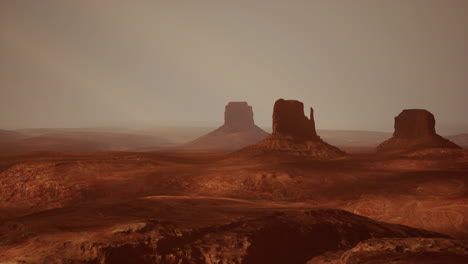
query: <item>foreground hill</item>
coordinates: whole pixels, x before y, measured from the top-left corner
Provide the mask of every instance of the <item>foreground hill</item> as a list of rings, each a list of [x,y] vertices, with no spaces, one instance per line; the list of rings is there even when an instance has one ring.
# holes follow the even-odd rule
[[[336,209],[318,208],[307,203],[280,203],[268,201],[255,201],[206,197],[154,196],[115,202],[87,203],[6,220],[0,227],[0,263],[91,263],[124,264],[137,263],[142,264],[165,263],[289,263],[294,264],[319,263],[315,260],[331,255],[340,256],[360,243],[373,238],[373,247],[380,242],[382,238],[435,238],[444,239],[448,237],[436,233],[402,226],[383,223]],[[445,251],[433,257],[445,256]],[[454,255],[460,257],[467,252],[462,252]],[[457,252],[454,245],[449,251]]]
[[[468,239],[468,173],[468,154],[466,150],[434,149],[392,156],[371,154],[351,155],[335,160],[313,161],[299,158],[287,159],[276,157],[254,160],[222,153],[135,153],[119,152],[73,153],[41,152],[1,157],[0,167],[0,263],[163,263],[201,263],[225,260],[237,263],[260,263],[259,258],[267,258],[272,263],[321,263],[325,260],[341,261],[344,252],[369,238],[398,237],[445,237],[441,233],[461,239]],[[432,257],[440,263],[457,263],[459,244],[448,241],[443,253],[407,253],[408,259]],[[371,262],[380,253],[382,259],[388,259],[398,253],[382,252],[366,254],[365,247],[387,248],[389,243],[372,241],[372,245],[353,249]],[[341,209],[379,221],[426,229],[438,234],[384,224],[335,209],[316,209],[320,206]],[[414,250],[419,242],[404,242],[399,248]],[[350,257],[343,263],[356,263],[356,258]],[[295,254],[280,255],[282,251]],[[323,237],[323,229],[328,235]]]

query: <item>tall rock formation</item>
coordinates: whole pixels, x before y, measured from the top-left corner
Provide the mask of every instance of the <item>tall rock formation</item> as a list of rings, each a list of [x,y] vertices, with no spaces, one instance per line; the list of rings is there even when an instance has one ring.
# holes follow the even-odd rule
[[[430,148],[460,148],[459,146],[437,134],[435,128],[435,119],[433,114],[426,110],[422,109],[406,109],[401,112],[395,119],[394,127],[395,129],[393,137],[384,142],[377,147],[378,151],[390,152],[409,151]]]
[[[315,128],[315,123],[313,115],[313,108],[310,109],[310,119],[304,115],[304,106],[302,102],[295,100],[288,100],[280,99],[275,102],[273,113],[273,132],[269,137],[259,142],[240,151],[239,155],[243,154],[248,155],[260,156],[264,154],[270,154],[291,156],[299,156],[316,159],[330,159],[339,157],[345,155],[343,151],[323,141],[317,134]]]
[[[224,121],[224,126],[229,128],[232,130],[242,130],[249,129],[255,126],[252,107],[247,104],[247,102],[230,102],[225,106]]]
[[[303,103],[295,100],[288,100],[280,99],[275,102],[273,113],[273,134],[279,136],[293,139],[314,140],[318,139],[318,137],[315,128],[315,123],[313,115],[313,108],[310,108],[310,119],[304,115],[304,107]]]
[[[401,112],[395,119],[395,126],[394,136],[402,138],[409,138],[428,137],[436,135],[435,126],[435,119],[433,114],[426,110],[422,109],[406,109]]]
[[[269,134],[262,129],[255,125],[253,115],[252,105],[250,106],[245,102],[230,102],[225,106],[224,119],[224,124],[217,129],[197,139],[182,146],[183,149],[196,150],[237,150],[249,145],[253,144],[267,137]]]

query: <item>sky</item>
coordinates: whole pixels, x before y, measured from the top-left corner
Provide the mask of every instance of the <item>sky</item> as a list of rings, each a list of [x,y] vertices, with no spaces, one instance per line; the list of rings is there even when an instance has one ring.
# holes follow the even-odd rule
[[[0,129],[39,127],[78,127],[158,125],[214,125],[223,123],[224,107],[229,101],[246,101],[253,106],[256,124],[270,127],[273,104],[279,98],[300,100],[307,106],[315,109],[317,128],[392,131],[394,117],[405,108],[424,108],[434,113],[439,126],[459,132],[468,132],[468,1],[464,0],[238,0],[152,0],[100,0],[65,1],[61,0],[0,0]]]

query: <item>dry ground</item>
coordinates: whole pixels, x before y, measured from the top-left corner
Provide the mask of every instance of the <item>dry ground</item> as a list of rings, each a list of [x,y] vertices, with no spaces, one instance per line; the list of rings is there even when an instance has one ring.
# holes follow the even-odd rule
[[[468,153],[464,150],[429,150],[397,156],[380,156],[373,153],[361,153],[330,161],[316,161],[267,157],[244,158],[235,154],[223,153],[142,153],[120,152],[74,153],[40,152],[0,157],[0,164],[0,256],[0,263],[59,263],[57,259],[71,263],[94,263],[77,256],[84,255],[94,258],[103,252],[103,248],[120,248],[128,241],[155,238],[155,223],[174,236],[178,229],[187,231],[228,224],[245,219],[263,219],[277,212],[302,212],[320,207],[337,208],[380,221],[420,228],[462,239],[468,239]],[[360,241],[364,241],[364,237],[353,242],[331,255],[337,257]],[[133,263],[113,261],[101,256],[99,263]],[[327,255],[322,253],[313,255],[317,263]],[[227,253],[206,253],[205,259]],[[240,226],[229,234],[243,232]],[[171,261],[161,262],[139,262],[144,263],[172,263]],[[451,256],[446,258],[459,259],[459,255]],[[222,232],[215,228],[210,234]],[[145,247],[137,243],[130,247]]]

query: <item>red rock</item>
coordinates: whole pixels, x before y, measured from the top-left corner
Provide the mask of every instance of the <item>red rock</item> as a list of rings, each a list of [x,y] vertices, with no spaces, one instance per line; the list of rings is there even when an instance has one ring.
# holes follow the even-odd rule
[[[280,99],[275,102],[273,113],[273,135],[276,135],[298,139],[307,139],[314,140],[319,139],[315,130],[315,124],[313,114],[313,108],[310,108],[310,119],[304,115],[304,106],[302,102],[295,100],[288,100]]]
[[[393,152],[398,151],[409,151],[430,148],[460,148],[459,146],[437,134],[435,128],[435,119],[433,114],[426,110],[422,109],[405,109],[395,119],[395,130],[392,138],[384,142],[377,147],[377,151],[389,151]]]
[[[437,263],[452,264],[465,263],[468,258],[468,241],[459,240],[455,240],[447,238],[425,238],[412,237],[408,238],[374,238],[361,242],[356,246],[350,250],[346,251],[340,259],[338,263],[345,264],[375,264],[390,263],[413,264],[439,264]]]
[[[316,159],[330,159],[339,157],[346,154],[336,147],[324,142],[317,134],[315,128],[315,124],[313,116],[313,108],[310,109],[310,119],[304,115],[303,103],[295,100],[288,100],[280,99],[275,102],[273,113],[273,133],[267,138],[259,142],[240,151],[237,155],[244,156],[260,156],[272,154],[278,156],[299,156]]]
[[[422,109],[406,109],[401,112],[395,119],[395,128],[394,135],[395,137],[408,138],[430,136],[436,135],[435,128],[435,119],[433,114],[426,110]]]

